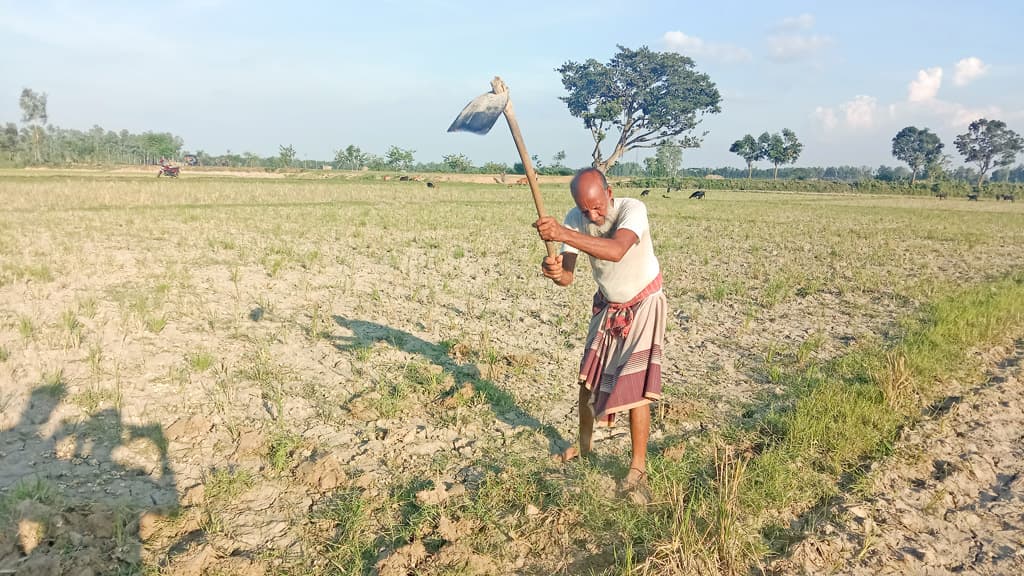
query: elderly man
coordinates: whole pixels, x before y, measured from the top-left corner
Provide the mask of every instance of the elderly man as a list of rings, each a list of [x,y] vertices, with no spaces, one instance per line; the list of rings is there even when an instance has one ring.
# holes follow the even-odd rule
[[[660,266],[653,250],[646,208],[643,202],[630,198],[616,199],[603,174],[596,168],[580,170],[572,180],[570,187],[576,207],[569,211],[562,226],[552,217],[541,218],[534,224],[543,240],[563,243],[561,253],[554,257],[545,257],[542,264],[543,274],[561,287],[573,283],[577,256],[581,251],[589,256],[593,276],[598,288],[594,298],[593,312],[579,375],[579,445],[567,448],[558,458],[566,461],[591,452],[594,422],[611,425],[616,413],[628,411],[632,448],[630,468],[622,483],[623,489],[631,489],[645,480],[647,446],[650,424],[649,404],[661,396],[661,365],[667,305],[663,292]]]

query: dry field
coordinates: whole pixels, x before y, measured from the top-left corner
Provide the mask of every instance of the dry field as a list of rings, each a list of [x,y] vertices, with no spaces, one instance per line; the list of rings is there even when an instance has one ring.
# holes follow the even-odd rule
[[[593,286],[585,267],[576,286],[559,290],[538,273],[543,248],[530,225],[535,216],[527,188],[445,181],[439,186],[358,178],[270,179],[184,175],[176,181],[128,173],[0,172],[0,463],[0,573],[209,574],[473,574],[628,573],[654,549],[658,499],[623,499],[613,491],[627,464],[628,435],[624,425],[598,436],[594,459],[560,468],[546,459],[574,437],[577,369]],[[647,199],[671,310],[665,353],[666,400],[656,407],[652,436],[652,484],[710,439],[718,438],[767,399],[786,393],[783,372],[838,357],[851,349],[888,342],[922,305],[961,288],[1019,271],[1024,253],[1024,204],[909,198],[712,192],[701,202],[679,193]],[[565,183],[544,184],[546,207],[561,216],[571,204]]]

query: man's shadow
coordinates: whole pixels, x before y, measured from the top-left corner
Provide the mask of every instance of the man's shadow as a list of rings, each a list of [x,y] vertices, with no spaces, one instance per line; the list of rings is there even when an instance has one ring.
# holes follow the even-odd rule
[[[334,346],[341,351],[352,351],[377,342],[384,342],[408,353],[419,355],[452,377],[455,383],[452,394],[468,383],[486,400],[497,419],[512,426],[525,426],[540,432],[549,440],[549,452],[559,453],[567,444],[554,426],[542,423],[519,406],[511,395],[492,381],[483,377],[476,365],[471,363],[460,364],[452,360],[444,346],[426,341],[409,333],[376,323],[346,318],[336,315],[332,317],[336,324],[353,332],[351,337],[331,337]]]
[[[174,474],[168,462],[167,441],[159,424],[124,425],[119,409],[106,407],[83,420],[62,420],[54,433],[45,432],[67,392],[62,385],[43,385],[33,389],[17,423],[11,428],[0,430],[0,492],[0,573],[18,566],[31,565],[61,573],[90,569],[95,573],[121,572],[142,567],[142,545],[139,529],[142,516],[150,510],[162,515],[174,512],[179,505]],[[121,446],[147,449],[135,443],[141,439],[152,444],[158,455],[158,464],[145,468],[119,463],[114,452]],[[66,554],[69,549],[77,550],[73,557]]]

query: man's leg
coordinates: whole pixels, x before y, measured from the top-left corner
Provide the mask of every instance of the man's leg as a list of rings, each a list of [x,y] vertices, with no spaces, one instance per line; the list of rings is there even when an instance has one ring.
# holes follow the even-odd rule
[[[629,485],[634,484],[646,475],[646,460],[650,426],[650,404],[630,409],[629,416],[632,453],[630,468],[624,480],[624,484]]]
[[[580,456],[585,456],[591,452],[593,439],[594,417],[589,401],[590,397],[590,392],[582,383],[579,388],[578,417],[579,422],[578,435],[578,447],[573,444],[555,458],[561,461],[566,462]]]
[[[580,454],[586,456],[592,449],[594,422],[594,415],[589,402],[590,396],[590,392],[582,383],[580,386],[578,407],[579,415],[579,436]]]

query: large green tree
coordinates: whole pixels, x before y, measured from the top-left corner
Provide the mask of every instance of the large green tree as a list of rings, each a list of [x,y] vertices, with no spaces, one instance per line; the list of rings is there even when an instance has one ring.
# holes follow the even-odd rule
[[[974,121],[970,124],[966,133],[957,136],[955,140],[955,146],[966,161],[977,164],[979,171],[977,182],[977,186],[982,186],[986,173],[994,166],[1007,166],[1013,163],[1013,159],[1024,149],[1024,139],[1012,130],[1008,129],[1004,122],[996,120],[988,120],[983,118]]]
[[[802,151],[803,145],[799,141],[795,133],[789,129],[783,129],[781,135],[777,133],[771,135],[767,142],[766,151],[766,157],[774,166],[774,172],[773,179],[777,179],[778,173],[778,167],[783,164],[795,163]]]
[[[907,126],[898,132],[892,140],[892,156],[908,164],[911,172],[911,186],[916,182],[916,178],[922,168],[933,165],[941,158],[944,145],[938,136],[927,129],[919,129],[913,126]]]
[[[753,162],[767,158],[767,148],[770,138],[767,132],[762,134],[761,139],[755,139],[752,135],[748,134],[733,143],[730,148],[729,151],[738,155],[744,159],[748,168],[748,180],[752,175]]]
[[[570,61],[557,68],[568,95],[560,98],[566,103],[572,115],[582,120],[594,139],[593,166],[605,172],[630,149],[656,146],[662,140],[675,139],[683,147],[699,147],[702,137],[691,134],[704,115],[720,112],[720,94],[708,75],[696,71],[693,59],[673,52],[655,52],[644,46],[636,50],[618,46],[619,52],[606,64],[590,59],[582,63]],[[618,137],[610,154],[606,158],[601,148],[610,130],[618,130]]]
[[[47,110],[47,93],[38,93],[28,88],[23,88],[19,100],[19,105],[22,111],[22,121],[28,123],[31,128],[33,150],[36,163],[42,162],[41,149],[41,141],[44,134],[44,127],[48,121]]]

